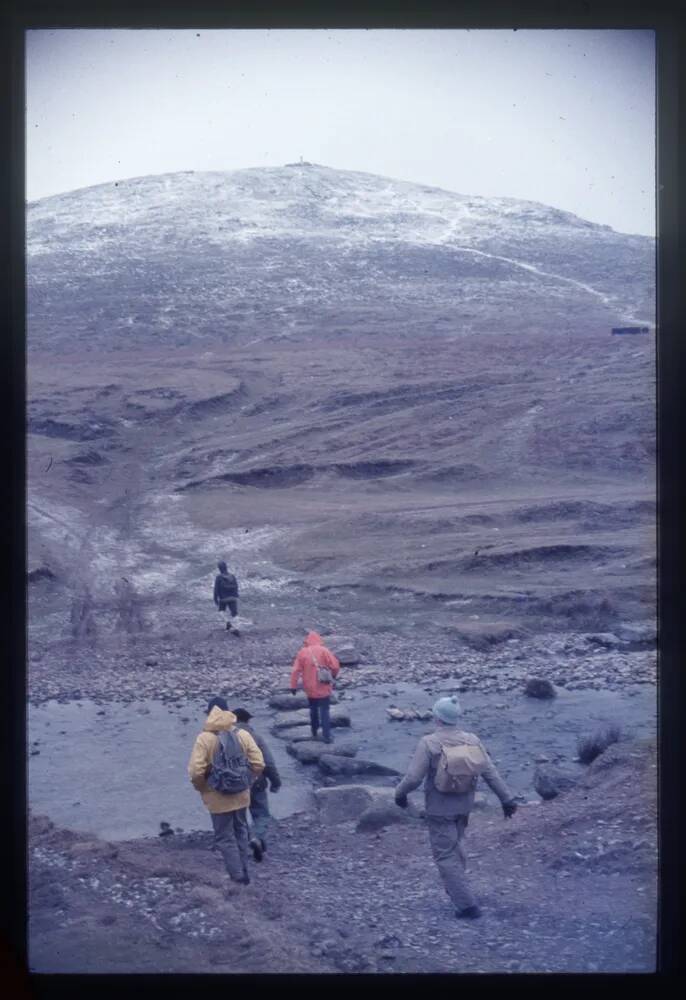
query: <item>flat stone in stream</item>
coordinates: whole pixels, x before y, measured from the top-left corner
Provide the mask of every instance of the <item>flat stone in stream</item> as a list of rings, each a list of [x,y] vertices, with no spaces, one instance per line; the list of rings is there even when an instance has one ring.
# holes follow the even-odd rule
[[[295,695],[285,694],[277,694],[270,697],[268,703],[271,708],[281,711],[292,711],[302,709],[308,709],[309,704],[307,696],[303,691],[298,691]],[[330,699],[331,703],[335,704],[338,700],[335,692],[332,692]]]
[[[400,773],[396,770],[372,761],[353,759],[326,752],[320,755],[317,763],[323,773],[329,775],[343,775],[347,776],[361,774],[392,775],[396,776]]]
[[[324,753],[337,756],[354,757],[358,751],[359,744],[351,742],[345,742],[329,744],[312,740],[304,740],[291,743],[287,746],[288,753],[293,756],[301,763],[317,763]]]
[[[299,710],[289,712],[281,713],[275,717],[272,727],[275,730],[280,730],[307,724],[309,727],[310,719],[309,710]],[[345,709],[334,707],[330,713],[331,727],[347,727],[351,725],[350,715]]]

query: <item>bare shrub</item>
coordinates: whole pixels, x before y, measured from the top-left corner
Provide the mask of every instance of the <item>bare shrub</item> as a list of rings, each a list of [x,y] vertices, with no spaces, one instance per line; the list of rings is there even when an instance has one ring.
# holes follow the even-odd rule
[[[93,610],[94,606],[92,596],[88,586],[83,586],[73,597],[70,610],[70,625],[72,638],[76,640],[87,638],[94,639],[97,634],[97,628]]]
[[[120,577],[115,586],[115,605],[118,617],[118,627],[129,635],[144,630],[144,624],[140,596],[131,582],[125,577]]]
[[[577,756],[580,762],[588,765],[607,749],[608,746],[619,741],[621,737],[621,730],[619,726],[613,724],[602,730],[599,730],[591,736],[579,739],[577,743]]]

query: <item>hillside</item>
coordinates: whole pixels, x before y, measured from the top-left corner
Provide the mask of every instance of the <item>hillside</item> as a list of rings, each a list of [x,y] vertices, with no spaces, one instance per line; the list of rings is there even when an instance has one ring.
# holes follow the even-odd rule
[[[502,332],[559,334],[604,333],[614,324],[654,323],[654,241],[646,237],[625,235],[538,203],[467,196],[363,173],[296,164],[279,168],[258,168],[222,173],[186,173],[136,178],[46,198],[29,206],[27,224],[29,346],[43,352],[114,351],[178,345],[235,344],[302,333],[323,342],[364,332],[416,339],[433,333],[453,336]]]

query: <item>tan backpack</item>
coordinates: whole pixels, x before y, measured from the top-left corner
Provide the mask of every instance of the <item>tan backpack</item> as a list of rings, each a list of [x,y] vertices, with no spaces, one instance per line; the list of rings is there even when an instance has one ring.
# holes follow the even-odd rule
[[[475,787],[477,778],[487,766],[488,760],[482,749],[478,745],[462,744],[457,746],[442,745],[436,768],[434,779],[434,787],[440,792],[450,794],[463,794],[469,792]]]

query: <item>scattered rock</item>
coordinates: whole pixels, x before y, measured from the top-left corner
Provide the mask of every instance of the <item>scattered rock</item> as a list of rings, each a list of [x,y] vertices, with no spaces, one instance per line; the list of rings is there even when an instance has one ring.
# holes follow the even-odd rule
[[[147,656],[144,662],[146,666],[154,666],[158,665],[158,659],[152,656]]]
[[[615,648],[621,645],[621,641],[614,633],[596,633],[586,636],[586,641],[591,644],[595,644],[604,648]]]
[[[538,678],[532,677],[527,680],[524,688],[524,692],[527,696],[540,699],[550,699],[555,697],[556,693],[554,685],[548,680],[543,678]]]
[[[535,789],[542,799],[551,800],[561,793],[575,786],[578,780],[576,776],[564,772],[559,769],[548,766],[538,766],[534,771],[533,784]]]
[[[71,857],[75,859],[92,859],[96,858],[105,860],[117,858],[119,851],[115,846],[109,843],[102,841],[80,841],[73,844],[68,848],[68,852]]]
[[[429,721],[433,718],[431,710],[418,710],[413,708],[403,709],[395,707],[385,709],[392,720],[404,721],[416,721],[414,720]]]
[[[456,635],[469,647],[483,652],[494,646],[514,638],[519,638],[523,636],[523,632],[521,628],[511,623],[491,622],[484,622],[481,621],[446,625],[445,629]]]
[[[220,890],[208,886],[198,885],[192,888],[188,894],[189,901],[194,907],[222,905],[224,898]]]
[[[654,626],[641,624],[629,625],[619,625],[615,630],[615,634],[623,643],[641,645],[652,645],[656,643],[657,639],[657,632]]]

